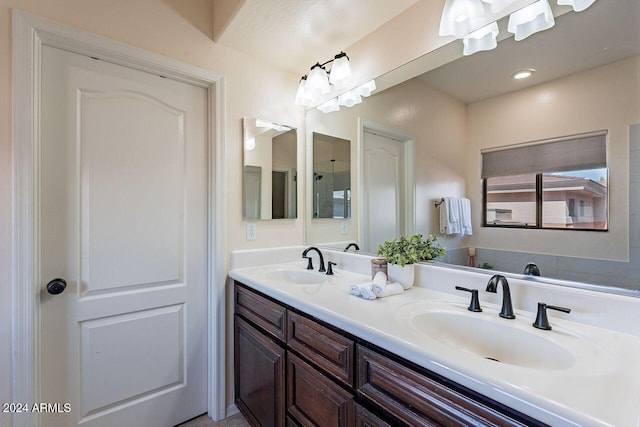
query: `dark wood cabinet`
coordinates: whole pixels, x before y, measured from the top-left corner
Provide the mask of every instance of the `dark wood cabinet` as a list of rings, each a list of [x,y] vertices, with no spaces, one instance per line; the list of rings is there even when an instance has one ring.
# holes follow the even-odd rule
[[[389,412],[403,422],[413,426],[437,425],[448,426],[458,425],[471,426],[521,426],[525,425],[505,415],[452,389],[430,377],[422,374],[363,346],[357,346],[358,361],[357,394]]]
[[[351,335],[241,285],[237,283],[234,290],[235,302],[235,370],[236,404],[253,426],[311,426],[330,427],[355,426],[359,427],[418,426],[545,426],[535,420]]]
[[[235,342],[235,401],[239,408],[252,425],[277,427],[285,425],[285,349],[246,322],[240,316],[235,316],[234,334]]]
[[[246,288],[239,286],[234,286],[234,301],[235,313],[242,316],[262,329],[268,334],[281,341],[286,340],[286,313],[287,311],[285,307],[262,296]]]
[[[296,351],[325,371],[331,376],[349,387],[354,387],[354,365],[355,345],[354,341],[324,326],[313,320],[293,312],[288,312],[287,343],[289,348]]]
[[[355,427],[391,427],[391,425],[384,421],[362,406],[357,404],[356,405],[356,412]]]
[[[290,416],[304,426],[334,426],[345,427],[354,425],[355,408],[353,395],[323,375],[303,360],[288,351],[287,360],[287,409]]]

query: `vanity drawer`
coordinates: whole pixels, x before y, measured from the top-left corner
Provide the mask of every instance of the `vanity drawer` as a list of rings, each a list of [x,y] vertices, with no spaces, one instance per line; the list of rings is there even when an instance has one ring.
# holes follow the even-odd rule
[[[299,424],[304,426],[349,427],[354,426],[355,416],[355,407],[353,395],[320,373],[300,358],[287,351],[287,406],[288,414]]]
[[[279,340],[284,341],[286,337],[286,308],[241,286],[236,283],[234,287],[234,299],[235,313],[240,315],[252,322]]]
[[[371,350],[359,345],[357,349],[358,357],[357,394],[378,405],[405,423],[414,426],[469,426],[525,426],[515,420],[440,383]]]
[[[372,413],[365,408],[360,405],[356,404],[356,414],[355,427],[391,427],[389,424],[382,420]]]
[[[290,348],[296,351],[318,366],[339,381],[351,388],[354,386],[354,358],[355,344],[353,340],[347,338],[340,334],[296,313],[289,311],[288,315],[287,338],[287,343]]]

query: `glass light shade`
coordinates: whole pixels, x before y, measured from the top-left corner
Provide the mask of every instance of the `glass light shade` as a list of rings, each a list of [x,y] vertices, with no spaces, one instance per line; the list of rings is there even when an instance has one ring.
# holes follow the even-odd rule
[[[351,107],[362,102],[362,100],[361,96],[353,91],[348,91],[338,97],[337,101],[339,105],[343,105],[347,107]]]
[[[343,53],[339,53],[335,58],[332,64],[331,70],[329,74],[329,82],[339,87],[344,87],[350,82],[351,78],[351,71],[348,57]]]
[[[296,93],[295,102],[296,105],[300,105],[310,107],[313,105],[313,98],[307,93],[306,88],[306,76],[301,79]]]
[[[579,12],[583,11],[584,10],[590,6],[596,1],[594,0],[558,0],[558,5],[570,5],[573,9],[574,11]]]
[[[370,96],[371,93],[376,89],[376,85],[374,80],[365,83],[359,86],[353,90],[355,93],[361,96],[366,97]]]
[[[498,13],[505,9],[511,4],[515,2],[515,0],[481,0],[484,2],[490,5],[490,10],[492,14]]]
[[[328,94],[330,91],[330,87],[327,73],[325,69],[318,64],[317,64],[312,67],[305,86],[305,91],[313,97]]]
[[[334,112],[335,111],[339,111],[340,109],[337,98],[332,98],[332,99],[324,103],[319,105],[317,108],[324,113]]]
[[[481,0],[446,0],[441,19],[439,30],[439,34],[442,36],[452,35],[458,38],[462,38],[469,34],[477,20],[484,15],[484,9]]]
[[[497,45],[497,36],[500,31],[496,22],[492,22],[492,23],[481,28],[471,33],[467,36],[463,38],[463,43],[464,47],[463,52],[464,55],[470,55],[480,51],[493,50]]]
[[[537,32],[545,30],[554,26],[555,22],[552,11],[547,0],[539,0],[511,14],[508,23],[508,31],[515,35],[514,39],[518,41],[522,40]]]

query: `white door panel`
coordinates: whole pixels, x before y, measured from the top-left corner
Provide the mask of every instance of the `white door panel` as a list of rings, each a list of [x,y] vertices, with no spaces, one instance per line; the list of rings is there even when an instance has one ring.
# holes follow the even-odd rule
[[[362,243],[366,252],[376,253],[379,244],[400,236],[405,233],[405,197],[404,178],[405,174],[404,143],[376,134],[365,131],[363,143],[363,200],[364,206]]]
[[[42,53],[42,131],[40,239],[41,329],[42,402],[71,403],[71,413],[42,414],[43,426],[101,425],[170,426],[205,412],[207,408],[207,134],[207,92],[200,88],[46,46]],[[48,295],[45,283],[58,276],[67,280],[67,289],[60,295]]]

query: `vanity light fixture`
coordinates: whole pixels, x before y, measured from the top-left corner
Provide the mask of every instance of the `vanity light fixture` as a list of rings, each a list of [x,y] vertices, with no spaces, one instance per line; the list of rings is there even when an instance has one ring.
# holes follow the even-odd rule
[[[473,54],[479,51],[493,50],[497,45],[497,37],[499,30],[497,22],[492,22],[492,23],[481,28],[471,33],[462,39],[464,47],[463,53],[465,56]]]
[[[547,0],[539,0],[515,12],[510,15],[507,28],[509,32],[513,33],[515,41],[520,41],[535,33],[551,28],[555,25],[553,13]]]
[[[489,4],[491,13],[495,14],[500,12],[508,7],[510,4],[515,2],[515,0],[481,0],[485,3]]]
[[[295,104],[309,107],[315,105],[322,96],[331,92],[331,85],[340,88],[346,87],[351,82],[351,72],[348,55],[344,52],[341,52],[332,59],[321,64],[319,62],[312,66],[309,74],[302,77],[299,84],[295,100]],[[328,72],[326,67],[331,63],[331,68]]]
[[[487,21],[485,14],[485,9],[489,9],[491,14],[496,14],[505,9],[516,0],[446,0],[441,19],[439,33],[442,37],[452,35],[463,40],[464,49],[462,54],[470,55],[479,51],[490,50],[497,46],[498,27],[497,22],[493,22],[478,29],[478,26]],[[550,28],[555,25],[554,17],[548,0],[538,0],[510,14],[507,27],[508,31],[514,34],[514,40],[519,41],[525,39],[533,34]],[[558,5],[570,5],[574,11],[579,12],[584,10],[593,4],[596,0],[557,0]]]
[[[513,79],[520,80],[525,79],[531,76],[535,71],[534,69],[529,69],[525,70],[521,70],[513,74],[512,77]]]
[[[558,5],[568,5],[572,7],[575,12],[580,12],[584,10],[593,4],[596,0],[558,0]]]
[[[484,17],[484,9],[481,0],[446,0],[439,28],[439,34],[442,36],[452,35],[458,38],[462,38],[468,35],[473,29],[478,19]]]
[[[333,112],[335,111],[339,111],[340,109],[337,98],[333,98],[328,101],[321,104],[317,107],[319,110],[325,113]]]
[[[351,107],[362,102],[362,97],[368,97],[376,88],[375,80],[371,80],[339,96],[321,104],[317,107],[321,112],[327,113],[340,110],[340,106]]]

